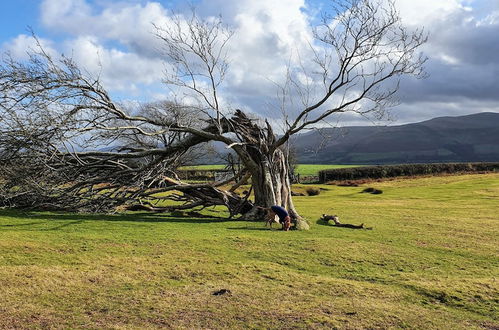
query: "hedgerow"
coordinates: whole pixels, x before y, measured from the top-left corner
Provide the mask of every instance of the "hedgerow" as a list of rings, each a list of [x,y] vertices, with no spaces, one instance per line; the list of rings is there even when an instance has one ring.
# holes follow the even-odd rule
[[[429,163],[425,164],[412,164],[390,165],[371,166],[323,170],[319,172],[319,182],[324,183],[329,181],[342,180],[371,179],[376,179],[403,176],[412,176],[423,175],[463,173],[474,172],[492,172],[499,171],[499,163]]]

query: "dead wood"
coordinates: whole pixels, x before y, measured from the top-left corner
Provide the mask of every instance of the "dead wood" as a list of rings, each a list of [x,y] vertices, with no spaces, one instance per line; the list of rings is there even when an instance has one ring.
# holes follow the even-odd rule
[[[327,224],[331,219],[334,223],[334,226],[339,227],[341,227],[353,229],[372,229],[372,227],[366,228],[365,228],[363,223],[359,225],[348,224],[344,224],[339,221],[339,217],[336,215],[331,215],[323,214],[321,218],[321,220],[325,221]]]

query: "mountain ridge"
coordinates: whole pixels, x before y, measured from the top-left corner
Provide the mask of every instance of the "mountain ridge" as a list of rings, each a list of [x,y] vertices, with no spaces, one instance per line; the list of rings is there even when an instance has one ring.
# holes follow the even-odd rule
[[[291,141],[299,163],[332,164],[380,164],[403,163],[446,162],[499,161],[499,113],[487,112],[455,117],[438,117],[420,122],[393,126],[354,126],[338,128],[326,128],[294,136]]]

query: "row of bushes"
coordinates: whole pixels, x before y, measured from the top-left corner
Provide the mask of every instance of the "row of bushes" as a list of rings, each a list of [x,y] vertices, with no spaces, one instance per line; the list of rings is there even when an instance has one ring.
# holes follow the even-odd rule
[[[323,170],[319,172],[319,182],[324,183],[330,181],[341,180],[374,179],[403,176],[429,175],[445,173],[482,172],[499,171],[499,163],[430,163],[426,164],[414,164],[392,165],[372,166],[347,168]]]

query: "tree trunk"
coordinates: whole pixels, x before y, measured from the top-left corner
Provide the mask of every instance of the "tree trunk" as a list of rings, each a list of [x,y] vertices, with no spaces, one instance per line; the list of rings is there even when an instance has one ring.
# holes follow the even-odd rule
[[[252,175],[252,185],[255,201],[255,207],[249,212],[243,215],[242,219],[249,220],[264,220],[266,214],[265,211],[257,207],[262,207],[267,208],[274,205],[278,205],[284,207],[288,212],[296,229],[303,230],[309,229],[308,223],[299,215],[294,206],[291,194],[291,185],[289,177],[289,166],[284,153],[279,148],[270,155],[264,155],[261,151],[253,154],[251,158],[257,166],[249,169]]]

